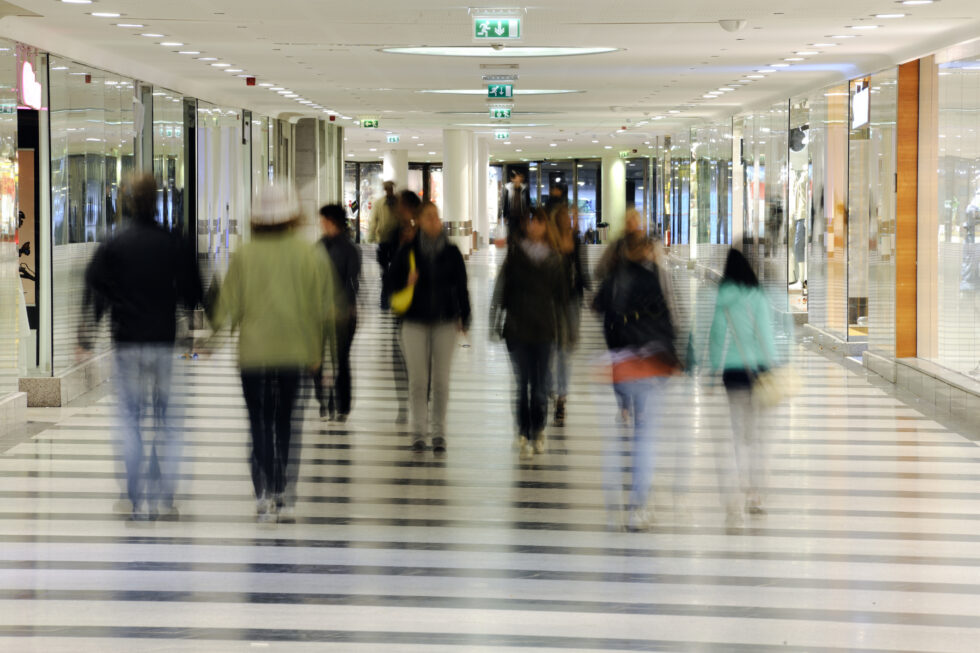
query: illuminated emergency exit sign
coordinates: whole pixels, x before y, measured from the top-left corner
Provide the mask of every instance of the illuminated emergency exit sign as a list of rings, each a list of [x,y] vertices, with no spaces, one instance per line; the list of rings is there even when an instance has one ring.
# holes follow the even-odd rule
[[[488,98],[513,98],[513,84],[490,84],[488,87]]]
[[[506,141],[510,139],[510,133],[507,131],[495,131],[495,140]]]
[[[511,118],[512,110],[509,108],[496,108],[490,108],[490,118],[497,120],[506,120]]]
[[[484,41],[494,41],[517,40],[521,39],[522,33],[522,18],[513,16],[473,16],[474,39]]]

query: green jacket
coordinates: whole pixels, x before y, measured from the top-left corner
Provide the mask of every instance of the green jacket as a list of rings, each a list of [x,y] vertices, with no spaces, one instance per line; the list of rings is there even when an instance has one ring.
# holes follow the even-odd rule
[[[333,352],[335,275],[331,264],[322,247],[309,243],[293,232],[259,234],[233,254],[212,315],[212,326],[215,332],[226,326],[239,330],[239,364],[242,369],[288,367],[314,368],[322,363],[326,346]]]
[[[765,295],[759,287],[749,287],[729,282],[722,284],[719,288],[709,339],[711,368],[715,370],[754,370],[773,367],[778,364],[771,318],[771,308]]]

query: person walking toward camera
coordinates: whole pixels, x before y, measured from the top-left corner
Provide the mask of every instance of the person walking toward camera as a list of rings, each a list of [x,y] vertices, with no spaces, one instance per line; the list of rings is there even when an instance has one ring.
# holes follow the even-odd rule
[[[419,211],[417,236],[399,250],[392,263],[386,283],[393,311],[401,314],[401,342],[408,374],[413,452],[424,452],[430,435],[433,452],[443,453],[447,450],[446,417],[448,408],[450,369],[457,342],[457,334],[468,330],[471,316],[466,267],[460,250],[449,241],[444,232],[437,207],[431,203],[425,203]]]

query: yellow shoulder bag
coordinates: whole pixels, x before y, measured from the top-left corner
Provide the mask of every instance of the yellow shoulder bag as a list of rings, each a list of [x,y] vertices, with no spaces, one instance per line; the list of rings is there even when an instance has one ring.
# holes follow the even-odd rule
[[[397,315],[404,315],[410,309],[414,295],[414,285],[409,285],[404,288],[392,294],[390,301],[391,311]],[[416,272],[416,262],[414,250],[409,250],[409,276]]]

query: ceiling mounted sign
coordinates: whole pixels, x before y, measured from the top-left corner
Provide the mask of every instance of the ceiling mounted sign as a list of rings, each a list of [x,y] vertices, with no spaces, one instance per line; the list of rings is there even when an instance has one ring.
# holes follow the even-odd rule
[[[360,126],[363,128],[378,128],[380,124],[379,118],[360,118]]]
[[[513,97],[514,88],[513,84],[488,84],[488,98],[493,99],[508,99]]]
[[[522,40],[523,34],[523,22],[524,10],[515,8],[493,8],[489,9],[474,9],[470,11],[472,19],[472,37],[475,42],[509,42]]]

